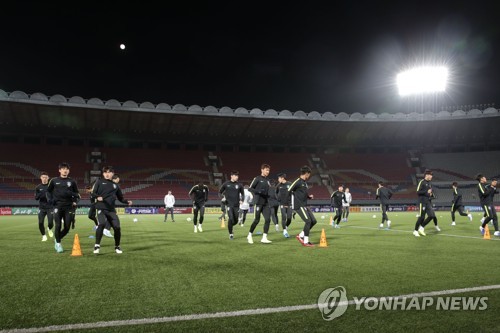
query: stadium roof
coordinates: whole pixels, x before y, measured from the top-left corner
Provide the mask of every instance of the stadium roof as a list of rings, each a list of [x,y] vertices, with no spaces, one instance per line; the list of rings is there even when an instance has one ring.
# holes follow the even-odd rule
[[[357,113],[349,114],[343,112],[339,114],[281,110],[283,111],[223,107],[171,105],[164,103],[155,105],[149,102],[138,103],[133,101],[120,102],[113,99],[106,101],[96,98],[87,99],[77,96],[69,98],[61,95],[47,96],[41,93],[28,94],[21,91],[9,93],[0,90],[0,128],[4,134],[22,133],[35,135],[92,138],[110,138],[129,140],[161,140],[171,142],[191,142],[292,145],[391,145],[403,143],[421,145],[443,142],[451,144],[500,142],[497,128],[500,123],[500,112],[493,107],[485,110],[425,112],[400,113],[392,114]]]

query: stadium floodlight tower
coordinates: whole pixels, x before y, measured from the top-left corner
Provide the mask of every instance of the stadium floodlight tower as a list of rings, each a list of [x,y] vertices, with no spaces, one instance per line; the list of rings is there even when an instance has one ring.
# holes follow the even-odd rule
[[[408,70],[397,75],[397,84],[400,96],[424,95],[423,94],[444,92],[446,88],[448,76],[448,69],[445,67],[436,67],[427,66],[423,67],[419,67]]]

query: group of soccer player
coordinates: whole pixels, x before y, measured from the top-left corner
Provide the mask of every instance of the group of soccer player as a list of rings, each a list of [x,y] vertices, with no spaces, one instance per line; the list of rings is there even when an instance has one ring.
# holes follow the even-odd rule
[[[69,177],[70,165],[64,162],[58,165],[59,176],[49,180],[48,172],[42,172],[40,178],[42,183],[35,188],[35,199],[39,201],[39,211],[38,215],[39,229],[42,235],[42,241],[47,241],[47,236],[45,232],[44,220],[46,215],[48,220],[48,233],[51,238],[55,235],[55,243],[54,247],[57,253],[63,253],[62,239],[69,233],[70,229],[75,227],[75,219],[76,207],[81,198],[76,182]],[[115,204],[116,199],[125,204],[131,205],[132,201],[125,200],[119,185],[119,176],[114,174],[113,166],[104,166],[102,170],[102,176],[96,180],[89,190],[91,204],[88,217],[95,223],[96,239],[93,252],[96,254],[100,253],[100,244],[105,230],[108,237],[114,237],[115,243],[115,252],[121,255],[122,251],[120,247],[121,233],[120,221],[116,213]],[[115,235],[111,236],[109,230],[112,226]]]
[[[244,225],[250,202],[254,203],[254,218],[247,236],[247,243],[254,244],[253,235],[259,223],[262,215],[264,219],[263,233],[260,242],[266,244],[272,243],[268,236],[272,216],[277,209],[273,203],[273,197],[281,211],[283,236],[289,238],[288,230],[292,219],[292,214],[297,214],[305,223],[303,229],[295,238],[304,246],[311,247],[315,245],[309,241],[310,230],[316,225],[317,221],[313,213],[308,207],[308,200],[313,199],[313,195],[308,193],[307,181],[311,175],[311,169],[304,165],[300,170],[300,176],[293,182],[287,181],[286,174],[278,173],[278,185],[272,186],[269,176],[271,167],[267,164],[261,164],[261,174],[253,179],[250,185],[243,186],[239,181],[239,171],[231,171],[229,180],[222,184],[218,193],[225,199],[224,212],[228,217],[227,225],[230,239],[234,239],[234,228],[236,224]],[[59,176],[49,179],[47,172],[42,172],[40,178],[42,183],[35,188],[35,199],[39,201],[38,223],[43,242],[47,240],[44,223],[45,215],[48,220],[48,234],[51,238],[55,236],[55,250],[59,253],[63,252],[61,241],[69,232],[72,226],[74,229],[76,207],[81,197],[76,182],[69,177],[70,167],[68,163],[60,163],[59,168]],[[100,244],[104,234],[115,239],[115,253],[123,253],[120,246],[121,234],[120,221],[116,213],[115,200],[131,205],[132,201],[126,200],[118,184],[120,179],[111,166],[104,166],[101,175],[88,190],[91,202],[88,217],[95,223],[96,239],[93,253],[100,254]],[[425,236],[425,226],[433,220],[436,231],[440,231],[432,203],[435,196],[431,181],[434,173],[430,170],[425,170],[423,179],[418,182],[417,190],[419,214],[412,234],[416,237]],[[484,175],[477,174],[479,200],[484,213],[480,230],[484,235],[486,225],[492,221],[495,231],[493,236],[500,236],[497,214],[493,201],[494,195],[498,193],[496,178],[489,183]],[[193,214],[194,232],[203,232],[202,226],[209,189],[205,184],[199,183],[188,191],[193,203]],[[334,228],[340,228],[340,220],[347,222],[350,203],[352,199],[348,189],[344,190],[344,185],[339,185],[337,190],[331,194],[331,204],[334,211],[333,224]],[[394,193],[380,181],[376,193],[376,198],[380,200],[382,217],[379,227],[391,228],[391,222],[388,217],[389,201]],[[472,221],[472,215],[465,212],[457,182],[452,182],[453,198],[451,211],[452,225],[456,225],[455,214],[458,210],[459,215],[466,216]],[[114,235],[108,231],[112,226]],[[276,218],[276,231],[278,226]]]

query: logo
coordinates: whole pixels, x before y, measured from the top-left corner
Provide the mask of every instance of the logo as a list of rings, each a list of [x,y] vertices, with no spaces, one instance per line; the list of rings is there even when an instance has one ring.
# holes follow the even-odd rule
[[[235,185],[235,188],[238,189],[239,187],[239,185]]]
[[[117,188],[115,183],[114,185],[113,183],[113,188],[116,189]]]
[[[67,187],[71,187],[71,182],[68,181],[66,184],[67,184]]]
[[[53,212],[55,215],[58,211],[58,210],[56,207]]]
[[[329,321],[341,316],[344,314],[348,307],[348,302],[345,288],[342,286],[338,286],[334,288],[329,288],[323,291],[318,298],[317,303],[320,311],[324,320]]]

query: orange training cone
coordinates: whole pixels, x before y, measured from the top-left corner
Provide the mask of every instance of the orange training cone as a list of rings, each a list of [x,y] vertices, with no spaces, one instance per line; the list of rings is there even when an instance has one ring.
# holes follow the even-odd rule
[[[489,230],[487,223],[485,227],[483,239],[491,239],[490,233]]]
[[[79,238],[78,234],[75,234],[73,247],[72,250],[71,256],[82,256],[81,246],[80,245]]]
[[[330,219],[330,225],[333,225],[333,217],[331,214]]]
[[[326,236],[324,228],[323,227],[321,234],[319,247],[328,247],[327,240],[326,241]]]
[[[221,218],[221,228],[225,228],[225,222],[224,218]]]

